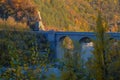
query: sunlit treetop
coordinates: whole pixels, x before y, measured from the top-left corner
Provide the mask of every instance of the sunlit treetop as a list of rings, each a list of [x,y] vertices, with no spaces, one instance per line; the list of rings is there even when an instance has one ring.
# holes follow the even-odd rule
[[[22,21],[23,19],[26,20],[26,23],[29,17],[30,19],[30,17],[35,15],[35,13],[37,10],[37,9],[36,5],[35,5],[33,0],[0,0],[0,17],[4,19],[6,19],[10,16],[14,17],[16,21]]]

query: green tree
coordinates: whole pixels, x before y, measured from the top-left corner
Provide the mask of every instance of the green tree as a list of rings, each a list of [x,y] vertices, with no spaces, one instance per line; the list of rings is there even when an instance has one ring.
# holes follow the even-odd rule
[[[48,58],[49,54],[48,47],[46,43],[43,45],[46,45],[46,49],[47,50],[46,54],[42,54],[40,53],[41,49],[41,47],[45,47],[45,46],[42,46],[42,44],[37,44],[42,42],[38,42],[38,38],[39,38],[44,42],[45,39],[43,35],[42,37],[42,34],[37,35],[37,34],[27,32],[23,31],[19,31],[13,30],[12,31],[7,29],[7,30],[0,31],[1,35],[0,36],[1,37],[0,40],[0,72],[2,67],[7,69],[1,73],[0,74],[0,79],[4,79],[7,80],[12,79],[19,80],[24,79],[35,80],[40,79],[40,77],[42,74],[42,69],[43,67],[45,71],[46,69],[46,65],[49,64]],[[10,26],[6,23],[6,25],[3,26]]]
[[[113,54],[115,56],[119,56],[120,54],[119,46],[112,47],[114,43],[115,42],[111,42],[109,39],[110,36],[106,33],[107,28],[108,26],[106,21],[103,17],[101,12],[98,13],[97,25],[95,30],[96,34],[96,39],[94,43],[94,50],[93,52],[94,58],[92,59],[87,63],[89,63],[89,67],[88,67],[90,71],[90,74],[93,74],[90,76],[94,79],[99,80],[117,80],[116,77],[119,79],[119,78],[118,74],[119,76],[118,65],[120,68],[120,65],[118,63],[120,62],[120,58],[118,57],[113,58]],[[117,75],[115,76],[112,75]]]
[[[63,63],[64,64],[62,68],[62,71],[61,78],[59,79],[64,80],[88,80],[88,78],[87,78],[85,73],[86,73],[84,68],[83,67],[81,60],[80,53],[76,51],[77,49],[76,50],[72,50],[66,49],[65,52]]]
[[[107,62],[106,58],[107,50],[107,46],[105,34],[105,28],[104,27],[106,26],[103,25],[103,21],[101,13],[99,13],[98,16],[97,24],[96,28],[97,36],[96,34],[97,40],[96,38],[97,43],[95,45],[95,50],[94,55],[95,53],[96,58],[98,58],[98,60],[96,60],[99,65],[100,68],[98,68],[98,71],[101,71],[97,74],[100,75],[96,78],[99,78],[96,80],[108,80],[108,72],[107,65],[106,60]]]

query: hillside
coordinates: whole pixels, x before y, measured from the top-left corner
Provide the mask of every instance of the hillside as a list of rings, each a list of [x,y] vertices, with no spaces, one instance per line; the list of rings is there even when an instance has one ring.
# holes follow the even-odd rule
[[[93,30],[95,25],[97,13],[99,8],[100,9],[101,8],[103,16],[105,17],[108,22],[109,25],[115,26],[115,24],[118,24],[120,20],[120,16],[119,11],[120,13],[119,6],[120,8],[119,1],[120,0],[102,0],[99,2],[95,0],[35,0],[35,1],[38,5],[41,12],[42,17],[43,21],[43,22],[46,26],[50,26],[50,27],[54,26],[59,28],[59,29],[63,28],[61,29],[65,30],[64,28],[68,29],[66,30],[75,31],[89,31]]]
[[[112,30],[113,31],[118,31],[119,26],[120,22],[120,1],[118,0],[97,0],[59,0],[25,0],[27,1],[21,0],[10,0],[12,1],[6,0],[1,0],[0,3],[0,17],[3,18],[3,17],[8,18],[8,16],[10,16],[14,17],[15,20],[19,22],[26,23],[27,25],[28,17],[35,16],[34,12],[38,9],[39,10],[40,10],[43,23],[45,26],[46,30],[50,30],[52,29],[56,30],[69,31],[92,31],[95,29],[96,23],[96,17],[99,9],[100,10],[102,11],[102,14],[105,19],[105,21],[107,21],[109,26]]]

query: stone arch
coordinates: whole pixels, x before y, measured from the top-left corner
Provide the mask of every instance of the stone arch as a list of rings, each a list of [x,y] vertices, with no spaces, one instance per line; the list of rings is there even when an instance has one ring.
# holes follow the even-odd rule
[[[79,43],[83,43],[83,42],[87,43],[92,42],[92,39],[88,37],[84,37],[80,39],[79,42]]]
[[[92,52],[94,49],[93,44],[93,40],[91,38],[87,37],[84,37],[79,40],[80,46],[80,50],[81,58],[84,62],[85,64],[89,59],[90,58],[93,56]]]
[[[71,49],[70,48],[71,47],[73,49],[72,47],[74,47],[73,41],[72,41],[71,37],[67,36],[63,36],[59,38],[59,40],[60,44],[64,47],[63,48]],[[68,42],[67,43],[67,44],[64,43]],[[69,47],[69,48],[68,48],[68,47]]]
[[[66,36],[62,36],[58,38],[57,42],[56,51],[58,60],[59,59],[65,58],[64,57],[64,56],[66,52],[67,51],[71,50],[71,52],[74,47],[72,48],[72,49],[68,47],[70,46],[67,46],[67,47],[63,45],[64,40],[67,38],[69,38],[72,42],[73,47],[74,46],[73,43],[72,39],[68,36],[64,35]],[[66,44],[69,45],[69,43]]]
[[[80,46],[80,51],[81,49],[84,45],[89,46],[93,46],[93,40],[91,38],[87,37],[84,37],[79,40]]]
[[[60,42],[63,41],[66,36],[61,36],[63,37],[60,37],[58,41]]]
[[[109,39],[109,43],[113,45],[118,45],[119,40],[118,40],[114,38],[110,37]]]
[[[119,41],[119,40],[116,39],[111,37],[110,39],[109,37],[109,43],[111,44],[108,44],[112,47],[118,47],[119,43],[118,45]]]

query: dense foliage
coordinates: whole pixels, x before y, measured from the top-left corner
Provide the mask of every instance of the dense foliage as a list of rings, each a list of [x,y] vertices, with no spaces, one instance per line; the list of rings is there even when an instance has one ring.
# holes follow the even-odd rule
[[[14,29],[10,30],[9,28],[7,29],[3,29],[5,30],[0,31],[0,79],[5,80],[10,80],[8,79],[17,80],[24,79],[35,80],[40,79],[42,75],[41,73],[47,70],[47,65],[48,65],[50,61],[48,55],[49,57],[49,46],[45,37],[41,34],[35,34],[31,32],[26,31],[26,32],[22,30],[21,31],[17,31]],[[10,25],[0,25],[7,28]],[[40,53],[44,51],[44,54]]]
[[[33,80],[119,80],[120,78],[120,41],[118,41],[114,39],[110,39],[109,35],[106,34],[107,31],[119,31],[119,23],[120,17],[119,13],[120,1],[118,0],[63,0],[0,0],[0,56],[0,79],[7,80],[28,80],[26,79]],[[49,44],[46,39],[42,34],[34,34],[34,32],[30,31],[31,32],[27,31],[24,30],[29,30],[27,23],[29,19],[30,18],[34,18],[36,13],[38,9],[41,11],[41,16],[42,14],[43,21],[46,26],[46,30],[53,29],[72,31],[93,31],[95,30],[97,40],[92,42],[94,42],[94,49],[92,57],[85,62],[83,62],[81,55],[85,53],[80,53],[80,46],[76,47],[72,46],[72,41],[70,41],[67,36],[64,42],[63,40],[63,46],[65,49],[64,58],[61,60],[52,60],[57,62],[52,62],[51,58],[52,59],[50,54],[53,54],[50,50]],[[54,75],[49,75],[48,73],[50,69],[53,69],[53,73],[52,71],[49,73]],[[56,70],[59,74],[53,74]],[[99,9],[100,13],[97,14],[97,13]],[[69,42],[71,42],[69,46],[68,40]]]
[[[119,11],[120,4],[119,6],[120,2],[119,0],[105,0],[107,1],[101,0],[97,0],[99,1],[93,0],[24,0],[1,0],[0,3],[0,17],[3,18],[7,19],[9,15],[10,16],[14,17],[16,21],[20,21],[23,22],[28,23],[28,20],[35,17],[36,13],[36,10],[40,10],[43,21],[43,23],[46,27],[46,30],[54,29],[55,30],[59,30],[66,31],[64,30],[75,31],[93,31],[96,25],[95,20],[96,22],[97,16],[96,18],[98,9],[99,7],[102,11],[103,16],[105,17],[108,22],[108,24],[111,30],[108,29],[108,31],[118,31],[119,26],[120,22],[120,14],[119,16],[120,10]],[[31,24],[36,21],[32,20],[34,21],[31,21]]]
[[[37,12],[37,8],[35,4],[34,5],[34,1],[24,0],[1,0],[0,3],[0,18],[5,19],[3,20],[7,20],[9,17],[13,17],[15,21],[27,24],[29,26],[30,26],[35,23],[39,16],[38,16]]]
[[[95,29],[97,39],[95,40],[94,45],[94,50],[93,52],[94,58],[89,61],[88,62],[88,69],[90,70],[90,74],[92,78],[92,79],[99,80],[116,80],[120,79],[120,77],[117,75],[120,75],[118,66],[120,66],[120,56],[119,58],[120,54],[120,50],[119,41],[115,40],[112,40],[112,43],[110,40],[109,35],[106,34],[107,27],[108,27],[106,22],[105,21],[105,20],[101,14],[101,11],[98,15],[96,30]],[[113,70],[114,68],[115,72]]]
[[[39,10],[41,11],[41,15],[43,20],[43,23],[47,26],[45,27],[51,29],[58,27],[58,30],[62,30],[79,31],[93,31],[96,25],[95,20],[96,22],[97,16],[96,18],[97,14],[98,8],[101,8],[103,16],[107,19],[109,27],[110,27],[111,31],[117,31],[117,26],[119,26],[120,18],[120,9],[119,11],[120,4],[119,0],[34,0],[37,5],[38,3]]]

